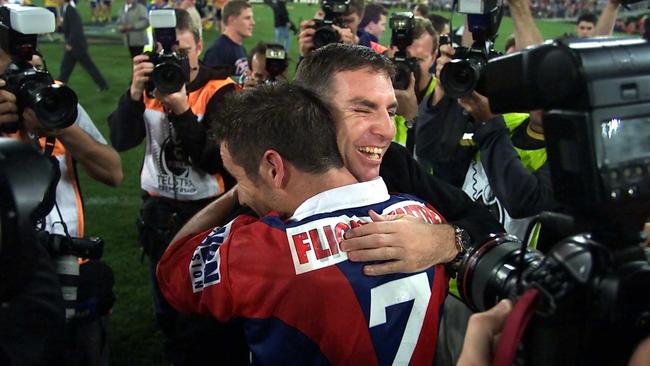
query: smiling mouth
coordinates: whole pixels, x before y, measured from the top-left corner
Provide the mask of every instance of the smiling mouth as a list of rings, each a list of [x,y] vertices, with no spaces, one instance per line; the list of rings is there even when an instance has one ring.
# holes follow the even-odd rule
[[[361,147],[357,148],[357,151],[361,152],[363,154],[371,160],[381,161],[382,157],[382,154],[384,150],[382,147],[373,147],[367,146],[369,147]]]

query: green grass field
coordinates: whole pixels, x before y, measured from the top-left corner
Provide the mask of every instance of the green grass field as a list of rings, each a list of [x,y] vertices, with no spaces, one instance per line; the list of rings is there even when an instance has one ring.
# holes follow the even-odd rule
[[[106,242],[104,259],[113,268],[116,279],[115,291],[118,298],[112,313],[110,331],[111,365],[164,365],[161,343],[161,335],[155,326],[152,310],[149,279],[146,261],[142,264],[139,246],[136,240],[135,221],[140,203],[139,173],[144,149],[140,147],[121,154],[125,180],[119,188],[110,188],[92,181],[83,172],[80,179],[85,199],[86,215],[86,236],[101,236]],[[127,88],[131,77],[130,61],[127,49],[120,42],[91,44],[90,54],[111,86],[109,92],[97,93],[97,87],[82,67],[78,64],[68,84],[77,92],[81,103],[87,110],[103,134],[108,138],[107,117],[115,107],[120,96]],[[249,49],[259,40],[271,41],[274,36],[272,12],[267,5],[254,5],[256,23],[255,36],[244,45]],[[46,59],[50,72],[57,78],[64,44],[42,42],[40,48]],[[572,24],[539,21],[538,25],[546,38],[556,37],[573,30]],[[294,22],[312,18],[317,7],[290,3],[288,8]],[[512,31],[512,23],[507,17],[503,22],[496,46],[501,50],[505,39]],[[88,1],[80,0],[78,6],[85,22],[90,22]],[[215,30],[204,31],[206,49],[218,35]],[[297,41],[295,38],[290,52],[293,62],[290,68],[293,72],[297,58]],[[113,10],[114,15],[121,6],[121,1],[116,1]],[[381,42],[388,45],[389,35],[388,29]],[[460,24],[461,18],[457,17],[454,24]]]

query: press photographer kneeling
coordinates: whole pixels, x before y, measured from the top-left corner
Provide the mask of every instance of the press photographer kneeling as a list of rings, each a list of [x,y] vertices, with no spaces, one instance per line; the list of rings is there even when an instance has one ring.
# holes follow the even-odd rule
[[[75,93],[67,87],[56,83],[42,65],[42,61],[37,50],[37,35],[52,32],[54,28],[54,15],[43,8],[12,6],[0,6],[0,71],[2,75],[0,95],[0,135],[24,142],[26,147],[30,145],[48,158],[54,172],[54,177],[51,181],[51,207],[37,216],[32,216],[30,229],[40,230],[37,237],[52,258],[63,285],[67,337],[64,349],[68,357],[97,364],[103,359],[107,360],[107,354],[87,353],[85,347],[90,334],[105,334],[104,324],[100,317],[107,314],[112,304],[112,275],[106,266],[98,262],[90,262],[80,267],[78,257],[98,259],[101,255],[103,244],[98,240],[83,240],[84,230],[83,206],[74,164],[78,161],[91,178],[112,186],[119,184],[122,179],[121,162],[118,153],[108,145],[87,114],[78,103]],[[88,271],[95,273],[107,273],[106,282],[100,285],[91,278],[89,287],[79,285],[86,280]],[[104,287],[107,296],[105,301],[95,298],[97,286]],[[106,337],[101,335],[99,350],[105,350]],[[26,166],[13,165],[12,169],[26,169]],[[29,357],[19,353],[9,357]],[[36,174],[28,180],[40,177]]]

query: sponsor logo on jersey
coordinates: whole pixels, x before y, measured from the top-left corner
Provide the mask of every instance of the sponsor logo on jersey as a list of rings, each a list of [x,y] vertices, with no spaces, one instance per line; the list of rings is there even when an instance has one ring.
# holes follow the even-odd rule
[[[348,260],[347,254],[339,249],[344,234],[348,229],[360,226],[371,221],[370,217],[344,216],[324,218],[306,223],[302,225],[286,229],[287,236],[296,274],[300,274],[327,267]],[[419,218],[428,223],[442,223],[441,216],[418,201],[403,201],[394,204],[384,209],[381,214],[405,214]]]
[[[190,263],[189,270],[192,283],[192,288],[194,293],[202,291],[206,287],[220,283],[221,279],[220,270],[220,254],[219,249],[229,235],[231,223],[213,230],[195,250]]]
[[[288,228],[286,231],[293,260],[296,274],[300,274],[330,266],[341,262],[347,260],[347,254],[341,251],[339,245],[343,238],[343,233],[352,227],[356,227],[362,224],[362,220],[367,222],[370,218],[362,218],[342,216],[321,219],[304,224],[296,227]]]
[[[404,201],[391,205],[384,209],[383,214],[394,215],[404,214],[416,217],[422,219],[425,223],[436,224],[442,223],[442,219],[439,214],[432,210],[427,207],[423,203],[416,201],[412,201]]]

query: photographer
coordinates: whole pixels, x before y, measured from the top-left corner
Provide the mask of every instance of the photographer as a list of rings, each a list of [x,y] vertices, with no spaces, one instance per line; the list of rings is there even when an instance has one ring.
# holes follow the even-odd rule
[[[364,0],[336,0],[330,2],[337,5],[337,2],[342,2],[349,1],[347,11],[340,16],[340,20],[346,27],[342,27],[336,24],[330,25],[338,35],[339,41],[337,42],[348,44],[361,44],[358,29],[359,25],[363,17],[364,11]],[[316,23],[312,20],[306,20],[300,23],[301,30],[299,36],[299,48],[300,56],[304,57],[316,49],[314,42],[314,36],[317,30],[315,27]],[[384,53],[387,49],[379,44],[371,41],[367,44],[362,44],[363,45],[371,48],[379,53]]]
[[[201,357],[200,347],[206,346],[201,342],[213,341],[214,337],[202,334],[204,323],[206,328],[212,324],[201,319],[187,319],[179,316],[160,295],[155,276],[155,268],[160,257],[173,236],[186,220],[215,197],[220,195],[233,184],[232,179],[225,171],[217,147],[206,142],[207,126],[201,121],[215,114],[224,96],[236,89],[235,83],[229,78],[199,64],[198,58],[204,43],[186,11],[177,9],[170,14],[175,20],[175,28],[160,28],[175,34],[171,51],[166,49],[168,62],[189,63],[189,78],[179,86],[180,90],[167,95],[158,89],[162,84],[151,84],[154,78],[166,75],[157,73],[165,64],[154,65],[148,54],[138,55],[133,60],[133,75],[129,90],[122,96],[116,110],[108,117],[112,143],[118,151],[125,151],[145,142],[146,146],[141,177],[141,187],[143,191],[143,203],[138,224],[143,252],[148,256],[154,291],[154,306],[157,321],[166,338],[166,352],[175,365],[194,364],[191,357]],[[148,85],[154,85],[153,98],[147,94]]]
[[[407,56],[416,60],[418,65],[417,78],[413,72],[410,73],[410,80],[406,90],[394,89],[398,103],[397,116],[395,117],[396,131],[395,141],[406,147],[412,154],[414,150],[415,138],[415,123],[418,113],[418,105],[432,94],[437,84],[437,79],[429,72],[435,61],[435,53],[438,48],[438,35],[429,20],[421,17],[415,17],[414,20],[412,33],[413,41],[406,49]]]
[[[288,78],[288,61],[286,58],[286,52],[284,52],[284,60],[271,60],[279,65],[269,65],[269,60],[267,57],[268,44],[260,41],[255,46],[250,52],[248,61],[249,69],[246,75],[246,81],[243,87],[245,88],[254,87],[261,84],[278,80],[282,80],[286,81]],[[273,45],[277,47],[282,48],[280,45]]]

